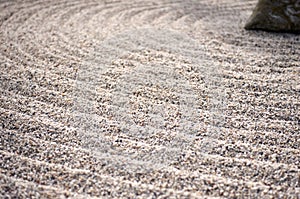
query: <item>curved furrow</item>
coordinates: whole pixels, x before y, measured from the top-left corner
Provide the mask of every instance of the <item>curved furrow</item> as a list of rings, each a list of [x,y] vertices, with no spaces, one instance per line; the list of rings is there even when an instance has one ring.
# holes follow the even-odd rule
[[[38,138],[32,135],[27,135],[20,133],[15,130],[6,130],[2,136],[2,141],[5,142],[9,140],[13,140],[15,142],[8,142],[2,145],[1,150],[6,151],[10,153],[14,153],[29,158],[40,161],[47,160],[45,162],[53,164],[63,165],[67,165],[72,168],[82,170],[89,170],[91,165],[86,165],[84,162],[88,160],[94,162],[94,166],[99,166],[100,163],[95,163],[100,160],[105,162],[112,161],[112,156],[116,157],[117,162],[122,163],[117,160],[124,160],[127,158],[116,154],[109,156],[102,154],[96,157],[92,154],[90,150],[83,148],[78,145],[70,145],[60,144],[56,142],[50,141],[45,140],[41,138]],[[273,169],[280,168],[295,170],[299,169],[295,165],[276,162],[274,158],[270,161],[262,160],[253,160],[235,157],[226,157],[198,152],[196,158],[204,158],[214,160],[218,160],[223,161],[230,160],[243,164],[245,163],[254,165],[258,167],[264,167],[262,166],[272,167]],[[131,140],[129,136],[123,135],[115,135],[115,142],[123,142],[120,140],[124,140],[126,142],[131,142],[136,143],[136,146],[146,146],[151,144],[146,144],[142,142],[136,141]],[[191,155],[191,154],[195,155],[195,153],[189,149],[182,152],[182,155],[178,158],[184,158],[187,154]],[[138,164],[140,163],[128,158],[126,161],[130,161],[132,165],[133,164]],[[153,165],[149,168],[156,170],[158,166]],[[27,142],[22,142],[18,137],[20,137],[24,140]],[[52,159],[53,155],[57,157],[56,159]],[[173,162],[172,165],[176,166],[176,162]],[[109,166],[114,166],[112,165],[103,164]],[[56,149],[61,148],[60,151]],[[49,151],[46,150],[48,147]],[[198,162],[201,164],[201,161]],[[172,168],[169,170],[173,170]]]
[[[83,56],[84,57],[88,57],[92,52],[96,57],[97,55],[95,51],[94,51],[92,47],[98,45],[96,44],[100,45],[98,40],[94,40],[95,44],[87,43],[86,42],[87,39],[82,37],[79,38],[73,37],[78,35],[73,35],[69,32],[65,32],[64,34],[58,34],[59,38],[59,40],[63,41],[63,45],[59,45],[58,47],[62,47],[63,52],[67,52],[74,49],[74,51],[70,53],[73,54],[78,54],[79,57]],[[85,9],[87,13],[85,13],[83,9],[78,15],[78,20],[81,20],[83,24],[88,24],[83,27],[85,29],[90,30],[86,28],[90,26],[88,23],[93,19],[89,19],[89,17],[93,17],[96,14],[103,15],[103,13],[106,9],[110,9],[105,7],[101,7],[102,6],[102,4],[99,9],[98,6],[94,7],[92,11],[90,10],[92,9]],[[73,24],[76,18],[66,22],[69,24]],[[105,25],[101,23],[97,26],[101,27],[102,32]],[[83,16],[86,18],[87,22],[86,22],[82,20]],[[102,33],[98,33],[100,34],[93,37],[97,38],[102,37],[98,36]],[[121,11],[116,9],[112,12],[119,12]],[[79,35],[86,35],[88,34],[83,32]],[[81,30],[73,30],[73,32],[79,31],[83,31]],[[105,18],[106,21],[110,20],[108,19],[110,18]],[[73,40],[77,41],[79,42],[74,43]]]
[[[12,91],[4,90],[1,87],[0,90],[3,95],[3,97],[1,97],[1,100],[8,100],[1,106],[5,107],[10,105],[11,104],[15,104],[13,105],[17,106],[19,105],[14,103],[24,104],[32,104],[32,106],[36,106],[34,110],[37,111],[41,111],[39,112],[41,113],[45,111],[51,112],[54,111],[62,111],[60,110],[66,111],[63,113],[68,115],[71,114],[73,109],[70,98],[66,97],[66,102],[67,102],[71,103],[67,107],[65,103],[56,103],[58,102],[52,103],[48,99],[44,98],[39,98],[35,96],[29,96],[25,93],[16,93]],[[38,105],[39,106],[43,107],[47,107],[47,109],[43,110],[38,110]],[[31,107],[28,105],[29,107],[22,107],[23,110],[27,110]],[[4,95],[12,97],[11,98],[5,97],[6,96]],[[56,109],[54,110],[48,110],[50,109]],[[61,95],[64,97],[64,94]],[[13,98],[13,101],[10,99]],[[64,118],[67,119],[67,118],[68,117]]]
[[[18,112],[29,115],[39,115],[40,117],[50,119],[54,121],[59,121],[63,124],[66,125],[72,114],[72,110],[68,110],[67,111],[65,107],[59,107],[54,104],[51,104],[43,102],[37,100],[33,100],[27,97],[14,95],[10,95],[15,97],[13,101],[11,101],[9,97],[3,96],[0,97],[0,108],[7,110]],[[43,109],[37,109],[36,107],[38,106],[42,108]],[[5,125],[5,123],[2,124]],[[53,109],[56,108],[55,110]]]
[[[41,2],[37,1],[34,3],[30,2],[29,4],[26,4],[26,2],[24,2],[24,6],[22,3],[18,4],[15,4],[11,7],[16,7],[17,9],[11,16],[11,17],[4,21],[1,26],[3,27],[3,30],[0,32],[3,33],[1,34],[6,33],[5,36],[9,38],[14,38],[16,31],[19,27],[22,27],[23,22],[30,18],[31,17],[40,9],[44,7],[44,9],[47,8],[47,2]]]
[[[275,132],[273,128],[269,130],[273,130],[269,132],[259,131],[259,126],[255,126],[256,122],[255,120],[252,130],[244,126],[251,126],[251,124],[244,125],[246,123],[242,121],[238,122],[236,120],[236,127],[231,126],[229,127],[224,126],[224,129],[222,130],[222,134],[219,134],[219,139],[223,140],[227,139],[226,135],[228,135],[227,130],[234,130],[235,132],[234,134],[230,133],[231,137],[235,137],[235,139],[242,139],[243,143],[259,144],[266,143],[268,144],[276,142],[277,144],[282,143],[279,145],[287,147],[291,144],[291,148],[297,149],[299,146],[298,137],[300,136],[296,134],[297,130],[296,128],[292,134],[284,129],[279,130]],[[103,105],[99,104],[98,111],[95,112],[102,116],[93,119],[100,121],[104,124],[103,128],[109,124],[114,125],[117,121],[106,119],[107,115],[111,115],[108,111],[112,109],[119,110],[123,108],[119,107],[114,107],[110,106],[109,109],[102,109],[105,107],[105,103],[101,104]],[[201,115],[199,119],[202,122],[198,124],[201,128],[205,130],[209,127],[204,121],[210,116],[204,116],[209,114],[208,110],[207,112]],[[252,136],[252,134],[246,136],[238,132],[242,131],[246,131],[247,130],[256,132]],[[155,129],[155,122],[151,127]],[[252,119],[246,118],[245,121],[248,121]],[[266,130],[264,125],[261,129]],[[297,125],[297,123],[294,123],[295,128]],[[147,126],[150,127],[148,123],[147,122]],[[140,128],[144,128],[141,125]],[[237,138],[240,136],[242,138]],[[154,115],[155,114],[149,114]]]
[[[237,47],[242,50],[245,48],[245,50],[249,48],[255,50],[252,52],[256,52],[260,53],[263,51],[266,53],[271,53],[275,59],[278,56],[297,55],[297,52],[299,52],[299,39],[296,35],[296,38],[290,37],[285,38],[284,35],[279,34],[281,35],[272,34],[271,36],[266,34],[260,37],[258,37],[254,35],[253,36],[245,33],[241,32],[242,35],[237,36],[234,34],[228,31],[228,32],[223,33],[217,37],[213,38],[216,39],[220,39],[222,44],[223,43],[236,48]],[[260,55],[264,56],[264,54]],[[226,24],[225,21],[224,24]]]
[[[47,89],[52,92],[56,94],[60,93],[64,95],[69,94],[71,94],[72,91],[69,89],[70,85],[74,84],[75,81],[72,79],[63,77],[62,74],[57,74],[49,76],[44,74],[46,72],[40,73],[36,71],[31,72],[27,68],[27,70],[13,72],[13,70],[10,70],[11,74],[9,78],[7,77],[6,73],[0,73],[0,77],[2,81],[0,85],[1,85],[2,89],[11,89],[12,87],[20,85],[20,89],[19,91],[20,93],[24,92],[28,88],[33,90],[36,92],[42,92]],[[64,87],[60,87],[60,82],[64,82],[65,86]],[[45,75],[48,79],[46,81],[45,77]]]
[[[222,134],[218,135],[220,140],[225,140],[227,139],[229,143],[232,142],[238,141],[244,143],[248,143],[255,146],[261,144],[268,146],[268,145],[277,146],[281,148],[298,149],[300,144],[296,142],[299,140],[299,135],[295,134],[296,135],[287,135],[284,133],[277,133],[265,131],[252,130],[252,131],[238,129],[228,128],[222,128]]]
[[[73,171],[77,173],[87,172],[91,172],[91,168],[84,167],[84,162],[80,163],[74,162],[74,154],[70,160],[66,160],[65,157],[69,157],[65,154],[67,153],[58,154],[54,146],[49,146],[45,145],[38,147],[36,139],[26,138],[28,139],[27,146],[36,152],[31,158],[36,159],[32,162],[38,163],[38,165],[48,165],[55,168],[67,168],[62,165],[70,165],[68,167],[73,167],[67,170]],[[210,168],[213,170],[218,170],[219,175],[229,178],[231,178],[239,174],[235,173],[227,173],[228,159],[223,157],[213,156],[212,157],[205,155],[202,159],[202,154],[195,154],[190,151],[185,152],[187,153],[183,152],[182,158],[186,161],[181,161],[184,165],[184,170],[180,170],[180,172],[191,171],[200,172],[205,175],[210,173],[205,166],[213,163],[210,162],[213,161],[214,168]],[[253,162],[241,159],[232,159],[230,164],[231,168],[237,167],[237,168],[243,165],[247,165],[253,167],[257,167],[261,170],[267,169],[270,173],[268,174],[269,178],[264,182],[259,182],[261,183],[268,184],[274,186],[274,183],[285,183],[284,181],[280,182],[275,178],[282,177],[279,175],[285,175],[285,177],[294,179],[294,173],[298,172],[298,168],[293,168],[289,165],[275,164],[266,164],[262,161],[263,162]],[[249,170],[239,171],[244,173],[245,178],[243,179],[248,180],[253,178],[247,174],[251,175],[251,170],[254,168],[249,168]],[[49,159],[47,162],[43,162],[39,161],[40,157],[40,152],[44,153]],[[108,168],[105,169],[105,164],[103,164],[101,168],[103,169],[101,173],[106,173],[115,177],[116,173],[110,173]],[[56,162],[48,163],[51,162],[51,158],[54,154],[61,159],[60,163]],[[45,153],[45,150],[41,149],[46,147],[54,151],[51,153]],[[255,174],[257,182],[265,176],[259,176],[259,173]],[[22,152],[22,156],[20,156],[23,160],[30,161],[30,159],[22,157],[27,154]],[[286,171],[280,174],[277,172],[282,172],[281,169],[286,169]],[[173,163],[176,169],[178,168],[178,164]],[[16,152],[11,151],[9,154],[13,155]],[[169,171],[173,171],[174,168],[168,168]],[[3,154],[8,155],[8,154],[2,151]],[[270,168],[274,169],[274,171],[270,171]],[[198,165],[199,161],[202,164]],[[64,150],[59,150],[62,152]],[[23,146],[21,145],[19,148]]]
[[[62,3],[62,4],[57,5],[48,7],[43,8],[45,9],[40,9],[32,16],[23,23],[23,26],[18,26],[18,32],[14,33],[17,35],[15,37],[19,40],[20,38],[24,40],[25,41],[32,41],[28,44],[24,42],[22,44],[18,41],[16,41],[17,48],[18,47],[22,49],[30,49],[32,53],[33,52],[38,52],[34,54],[35,58],[42,61],[46,61],[46,65],[48,63],[50,59],[52,60],[56,60],[56,62],[59,62],[59,60],[70,60],[70,57],[62,56],[61,56],[53,50],[49,47],[51,47],[51,43],[50,42],[46,45],[41,45],[45,42],[44,41],[48,42],[48,38],[51,39],[51,35],[47,35],[42,33],[43,37],[41,38],[38,36],[43,29],[41,25],[45,22],[39,20],[39,17],[48,12],[50,13],[58,10],[61,8],[65,8],[65,6],[69,6]],[[34,29],[36,28],[34,27],[31,28],[31,32],[28,33],[27,29],[30,24],[34,24],[33,23],[37,25],[38,29]],[[49,29],[53,28],[50,24]],[[49,17],[47,17],[47,20],[49,20]],[[26,46],[25,48],[22,46]],[[30,52],[27,53],[30,54]]]
[[[59,143],[64,143],[75,144],[81,142],[76,140],[72,140],[72,137],[76,135],[74,128],[68,127],[68,123],[57,122],[47,118],[35,117],[30,118],[30,115],[13,111],[7,111],[0,107],[1,113],[1,123],[2,121],[1,127],[6,129],[13,130],[17,130],[25,134],[30,134],[36,137],[45,139],[46,140],[52,140]]]
[[[3,184],[0,194],[3,196],[19,197],[24,198],[29,198],[38,197],[48,198],[61,197],[72,197],[76,196],[76,197],[80,198],[79,194],[72,193],[68,191],[52,186],[47,186],[39,184],[29,180],[22,180],[18,178],[12,177],[10,177],[4,174],[0,170],[0,180],[1,184]],[[87,196],[83,197],[86,198]]]
[[[33,97],[39,101],[51,103],[59,105],[66,107],[70,106],[73,100],[68,96],[64,96],[64,92],[68,93],[68,90],[62,88],[58,88],[61,90],[58,90],[52,87],[48,87],[42,86],[40,87],[35,84],[34,84],[29,81],[25,82],[20,79],[19,80],[12,80],[7,77],[3,76],[1,77],[1,90],[7,90],[14,93],[22,95],[26,95],[33,98]]]
[[[252,192],[252,186],[258,186],[263,189],[270,190],[274,189],[274,188],[278,189],[279,188],[273,185],[269,187],[258,182],[253,182],[250,184],[246,182],[241,181],[226,181],[226,179],[220,177],[203,174],[201,178],[195,178],[199,172],[195,171],[193,174],[182,171],[178,171],[177,172],[175,168],[175,174],[179,180],[171,182],[170,185],[167,181],[163,186],[159,186],[160,188],[165,190],[164,186],[168,189],[172,188],[175,191],[182,186],[181,183],[184,183],[192,178],[197,180],[193,183],[192,187],[196,188],[203,187],[198,191],[203,190],[199,193],[208,193],[206,192],[201,192],[208,189],[204,185],[209,182],[214,184],[217,181],[223,181],[228,190],[242,184],[246,185],[250,189],[246,191]],[[46,169],[51,171],[50,177],[51,181],[49,184],[53,184],[54,183],[64,187],[65,186],[73,188],[73,191],[77,191],[79,188],[84,187],[85,184],[77,183],[80,186],[74,187],[72,184],[75,184],[78,179],[77,177],[72,177],[74,173],[59,169],[60,175],[65,177],[63,178],[74,178],[73,183],[69,184],[64,183],[61,178],[56,178],[54,173],[58,172],[54,164],[54,167],[46,163],[34,161],[28,161],[28,159],[20,158],[13,155],[12,159],[7,154],[2,158],[13,160],[11,163],[18,161],[22,161],[22,165],[30,164],[32,169],[38,173]],[[153,173],[151,177],[145,178],[143,173],[131,177],[143,182],[147,182],[145,185],[151,184],[151,187],[156,187],[157,177],[163,174],[159,172],[157,173]],[[96,178],[98,183],[101,183],[103,178],[107,181],[109,179],[117,180],[121,183],[124,182],[124,178],[120,178],[117,176],[113,176],[113,177],[103,174]],[[17,172],[21,170],[14,171],[14,176],[17,176],[23,180],[29,177],[31,181],[35,181],[36,178],[30,173],[27,174],[26,170],[22,169],[23,175],[20,176]],[[76,176],[80,176],[86,179],[89,179],[90,170],[73,169],[71,171],[75,171]],[[45,185],[48,184],[47,179],[39,179],[38,183],[41,182]],[[129,178],[125,178],[125,182],[130,183],[134,182]],[[169,170],[165,176],[172,174],[174,170]],[[11,171],[5,174],[7,175],[11,175]],[[290,190],[287,192],[292,192],[295,190]],[[223,195],[221,193],[213,195]],[[88,171],[87,175],[84,174]],[[140,186],[142,184],[136,184]],[[149,184],[149,179],[151,181]],[[284,189],[280,191],[285,191]],[[33,164],[36,162],[37,164]]]
[[[86,16],[92,15],[90,14],[95,14],[94,12],[99,12],[99,9],[96,7],[94,7],[92,8],[96,10],[94,11],[90,9],[85,9],[89,12],[93,12],[92,13],[85,13],[84,10],[81,10],[79,14],[81,15],[79,15],[81,19],[80,20],[84,23],[82,20],[82,18],[89,18]],[[110,11],[113,13],[120,13],[118,12],[122,13],[124,11],[120,10],[117,10],[116,8],[113,9],[116,9],[116,10]],[[144,5],[139,7],[142,7],[139,9],[143,9],[147,10],[152,9],[147,7],[143,4]],[[100,12],[101,11],[103,10],[101,9],[109,9],[105,7],[102,8],[100,8]],[[105,20],[108,20],[109,18],[109,16],[107,16],[106,15]],[[134,6],[130,5],[130,8],[133,9],[134,9]],[[126,13],[128,12],[128,8],[127,11],[125,8]],[[103,13],[101,12],[99,14],[103,15]],[[100,25],[101,26],[97,25],[100,27],[104,27]],[[119,21],[124,21],[123,19]],[[69,22],[67,23],[71,23],[73,22]],[[145,7],[147,8],[142,8]],[[140,12],[142,11],[137,11]],[[75,43],[74,45],[76,45]]]
[[[293,106],[287,106],[285,110],[281,108],[277,115],[274,111],[273,112],[270,106],[266,111],[264,106],[254,104],[254,106],[250,107],[245,107],[241,110],[241,103],[235,106],[229,105],[234,110],[226,111],[225,117],[227,121],[234,119],[235,125],[225,125],[224,127],[230,128],[230,126],[233,128],[235,127],[240,129],[255,130],[259,131],[264,129],[269,130],[275,132],[285,132],[288,136],[294,134],[299,129],[298,125],[299,117],[297,110],[292,111],[290,108]],[[118,106],[110,106],[110,110],[123,110],[123,108]],[[287,134],[289,133],[285,129],[287,125],[290,125],[291,134]],[[262,113],[255,113],[255,111],[251,110],[254,107],[258,111],[262,110]],[[99,111],[101,111],[101,107],[107,105],[104,103],[102,104],[98,104],[99,108]],[[271,124],[278,123],[277,127]],[[160,104],[164,104],[164,101],[161,101]],[[255,114],[255,118],[251,117]],[[247,103],[248,105],[251,101]],[[193,107],[196,108],[198,107]]]
[[[3,48],[7,49],[1,54],[5,57],[3,58],[9,61],[11,66],[16,68],[20,67],[23,68],[33,68],[33,70],[47,71],[48,72],[56,74],[63,74],[68,78],[74,79],[75,77],[74,72],[78,66],[79,64],[73,61],[69,61],[71,62],[65,64],[60,62],[56,63],[54,58],[50,56],[48,60],[42,60],[29,53],[25,52],[13,43],[10,43],[8,47],[7,45]],[[62,68],[62,71],[57,72],[57,67]],[[47,66],[47,68],[44,67]]]
[[[50,55],[46,57],[50,57],[51,60],[53,60],[59,57],[56,56],[59,54],[55,53],[53,55],[53,53]],[[41,47],[38,49],[43,49],[46,47],[38,45],[37,44],[36,42],[34,46]],[[51,10],[55,10],[58,8],[52,7],[54,8],[50,7]],[[33,20],[37,21],[36,17],[34,17]],[[42,8],[40,12],[43,13],[43,9]],[[62,7],[66,6],[64,4],[63,3]],[[47,6],[45,9],[49,9]],[[29,22],[26,22],[30,24],[30,20]],[[31,37],[33,36],[31,35],[30,35]],[[26,23],[25,26],[26,28]],[[43,54],[45,53],[40,53]],[[44,37],[43,39],[45,39]],[[21,27],[20,28],[21,30]],[[25,39],[26,41],[26,38]],[[48,49],[48,46],[47,47]]]
[[[86,184],[82,184],[81,186],[76,186],[76,184],[81,184],[83,179],[91,180],[91,171],[68,169],[64,167],[59,167],[55,165],[46,164],[42,162],[34,161],[28,161],[31,159],[24,158],[20,156],[16,156],[13,154],[5,153],[1,155],[3,159],[10,163],[3,167],[7,170],[6,174],[7,176],[17,178],[21,180],[31,181],[37,183],[37,182],[47,186],[55,184],[54,188],[55,187],[70,189],[76,192],[80,191],[80,188],[85,187]],[[94,180],[97,180],[98,183],[94,184],[89,184],[89,189],[97,187],[103,183],[114,181],[122,184],[125,183],[125,184],[130,183],[132,186],[134,181],[130,181],[129,179],[123,179],[117,176],[113,176],[101,175],[94,174]],[[186,180],[196,176],[193,174],[185,174],[185,172],[178,172],[177,175],[180,180],[173,182],[173,185],[169,183],[159,188],[165,191],[167,189],[171,189],[179,194],[178,188],[180,188]],[[216,176],[207,175],[203,174],[202,177],[195,181],[193,185],[184,185],[190,187],[188,189],[195,188],[200,185],[204,182],[212,179],[214,181],[220,180],[225,182],[227,186],[234,186],[232,182],[226,180]],[[42,173],[44,169],[50,171],[48,176],[43,177],[45,178],[37,178],[39,177],[30,173],[34,171],[37,174]],[[152,184],[137,183],[136,186],[140,188],[141,185],[147,186],[149,188],[160,189],[155,186],[156,181],[152,181]],[[25,166],[14,171],[11,166],[15,163],[19,163]],[[260,185],[264,189],[268,189],[268,186],[263,185],[260,183],[251,182],[247,185],[255,184]],[[66,179],[73,179],[73,182],[67,181],[60,177],[56,177],[58,173]],[[31,171],[26,169],[31,167]],[[156,175],[152,173],[153,177],[148,177],[152,178]],[[239,183],[243,184],[243,181],[239,181]],[[98,194],[101,192],[97,192],[93,194]],[[128,189],[128,187],[124,187],[124,189]],[[139,181],[144,181],[144,179]],[[276,187],[273,185],[274,189]],[[168,172],[169,174],[172,172]],[[189,194],[188,192],[185,194]]]

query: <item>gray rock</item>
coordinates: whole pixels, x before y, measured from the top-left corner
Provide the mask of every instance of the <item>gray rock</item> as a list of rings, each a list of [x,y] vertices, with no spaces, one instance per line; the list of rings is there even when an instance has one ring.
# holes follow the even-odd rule
[[[245,29],[250,30],[262,30],[280,32],[285,32],[300,33],[300,0],[259,0],[259,1],[252,14],[245,26]]]

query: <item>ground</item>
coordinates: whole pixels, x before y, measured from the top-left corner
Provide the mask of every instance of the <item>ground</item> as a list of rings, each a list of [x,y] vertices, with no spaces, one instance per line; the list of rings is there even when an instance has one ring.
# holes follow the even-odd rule
[[[240,1],[228,0],[211,1],[205,0],[143,0],[106,1],[102,0],[46,1],[21,0],[17,1],[0,1],[0,198],[7,198],[215,198],[300,198],[300,88],[299,69],[300,35],[272,33],[257,31],[247,31],[243,28],[257,2],[253,0]]]

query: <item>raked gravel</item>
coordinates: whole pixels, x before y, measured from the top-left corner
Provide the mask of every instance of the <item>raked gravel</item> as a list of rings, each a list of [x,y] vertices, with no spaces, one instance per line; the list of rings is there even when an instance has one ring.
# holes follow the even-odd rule
[[[49,1],[43,0],[0,1],[0,198],[222,198],[300,198],[300,45],[300,35],[247,31],[242,28],[256,4],[255,0],[238,1],[228,0],[213,1],[203,0],[172,1],[168,0],[126,0],[122,1],[100,0]]]

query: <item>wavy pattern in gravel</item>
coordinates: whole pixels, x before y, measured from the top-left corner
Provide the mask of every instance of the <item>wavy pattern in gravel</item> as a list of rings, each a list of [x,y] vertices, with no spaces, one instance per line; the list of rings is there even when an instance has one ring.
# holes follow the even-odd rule
[[[101,0],[48,1],[44,0],[0,1],[0,198],[57,198],[62,197],[87,198],[300,198],[300,92],[299,69],[300,39],[299,35],[244,31],[243,27],[257,1],[252,0],[243,1],[223,0],[218,1],[196,0],[178,1],[162,0],[127,0],[121,1]]]

